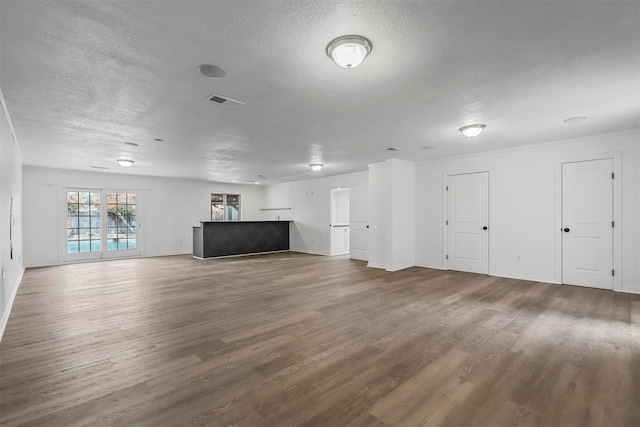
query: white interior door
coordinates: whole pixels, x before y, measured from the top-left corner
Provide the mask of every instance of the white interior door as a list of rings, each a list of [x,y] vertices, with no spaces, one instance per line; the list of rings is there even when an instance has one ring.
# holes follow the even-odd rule
[[[366,186],[350,187],[350,228],[349,248],[350,258],[359,260],[368,261],[368,233],[367,210],[368,205],[367,198],[367,194],[368,190]]]
[[[488,274],[488,201],[488,172],[474,173],[448,176],[447,205],[447,244],[448,260],[447,265],[448,269],[484,274]]]
[[[332,226],[332,255],[338,255],[345,254],[349,253],[349,247],[348,243],[349,237],[349,226]]]
[[[339,188],[331,190],[331,255],[340,255],[349,253],[349,247],[348,243],[349,237],[350,205],[350,192],[349,188]]]
[[[563,265],[562,272],[562,283],[607,289],[613,289],[613,181],[612,177],[613,167],[612,159],[597,160],[569,163],[563,163],[562,168],[562,242]]]

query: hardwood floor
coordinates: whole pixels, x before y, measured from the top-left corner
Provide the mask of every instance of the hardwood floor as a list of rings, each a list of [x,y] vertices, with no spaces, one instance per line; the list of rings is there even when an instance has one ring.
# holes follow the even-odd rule
[[[366,267],[363,262],[293,253],[271,255],[200,261],[187,256],[143,258],[30,269],[25,272],[0,349],[0,423],[4,426],[179,426],[420,426],[424,425],[531,426],[640,426],[640,295],[514,280],[466,273],[415,268],[392,273]]]

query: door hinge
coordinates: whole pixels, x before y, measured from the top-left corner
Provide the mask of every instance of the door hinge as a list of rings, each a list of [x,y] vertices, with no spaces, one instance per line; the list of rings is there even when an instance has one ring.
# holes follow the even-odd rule
[[[448,220],[446,220],[445,225],[448,225]]]
[[[612,222],[612,228],[616,227],[615,226],[615,222],[613,220]]]
[[[448,255],[446,255],[445,258],[446,259],[448,260]]]
[[[447,192],[449,188],[448,187],[447,185],[445,188],[445,189]]]
[[[615,270],[612,270],[612,276],[615,276]]]
[[[614,174],[612,171],[611,178],[614,179],[616,178],[614,178]]]

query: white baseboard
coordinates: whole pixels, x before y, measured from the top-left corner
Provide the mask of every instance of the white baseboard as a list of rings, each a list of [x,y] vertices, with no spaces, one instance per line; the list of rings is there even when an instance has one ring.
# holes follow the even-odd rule
[[[416,267],[433,269],[446,271],[448,269],[442,266],[435,266],[423,264],[416,264]]]
[[[23,277],[25,269],[22,268],[16,282],[13,287],[13,291],[10,297],[5,311],[0,319],[0,342],[2,341],[3,335],[6,328],[15,298]]]
[[[498,272],[489,272],[489,275],[492,276],[519,280],[535,282],[555,284],[561,284],[561,283],[553,279],[546,277],[534,277],[530,276],[528,277],[520,277],[502,273]]]

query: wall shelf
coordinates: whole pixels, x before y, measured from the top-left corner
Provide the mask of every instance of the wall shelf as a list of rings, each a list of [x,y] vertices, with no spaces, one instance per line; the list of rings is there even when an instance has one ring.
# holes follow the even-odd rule
[[[264,211],[284,210],[290,210],[293,208],[287,207],[284,207],[280,208],[259,208],[259,210]]]

